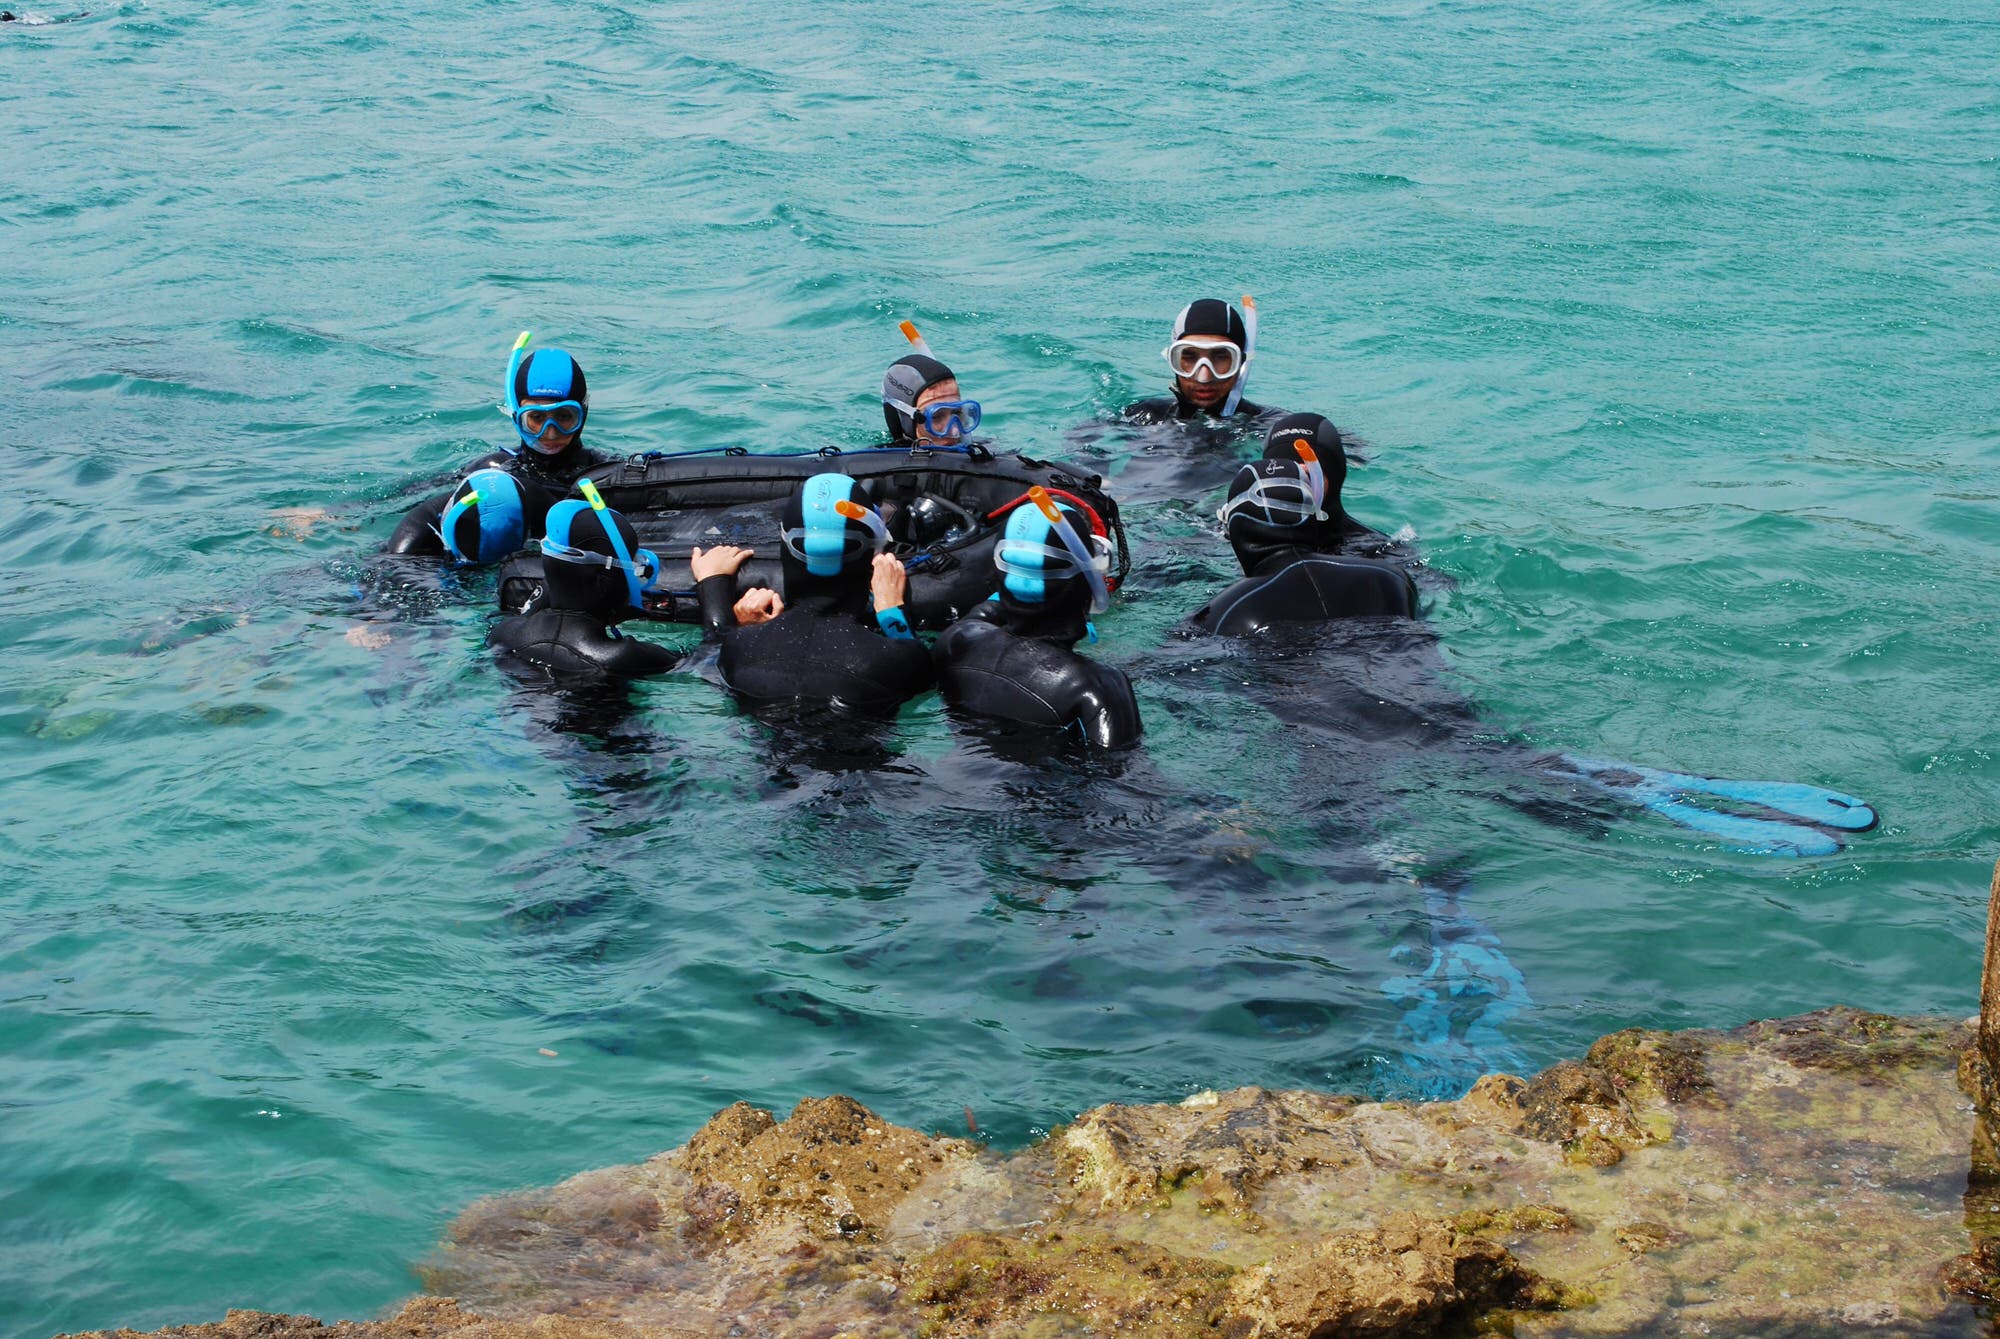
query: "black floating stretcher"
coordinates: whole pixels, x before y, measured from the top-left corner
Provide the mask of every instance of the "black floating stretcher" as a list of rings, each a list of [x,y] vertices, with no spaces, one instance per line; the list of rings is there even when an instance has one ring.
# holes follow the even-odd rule
[[[812,475],[838,471],[868,484],[891,536],[891,550],[905,561],[911,578],[906,613],[916,628],[940,629],[999,590],[1000,573],[992,556],[1008,515],[1034,485],[1082,505],[1114,547],[1113,588],[1129,571],[1129,553],[1115,503],[1096,476],[1015,454],[996,454],[977,443],[959,447],[879,448],[765,455],[734,447],[675,454],[647,453],[594,468],[586,474],[609,506],[623,514],[664,566],[660,583],[681,598],[662,602],[661,614],[679,622],[697,621],[689,559],[692,548],[728,544],[756,550],[739,575],[739,589],[767,585],[783,594],[780,529],[784,504]]]

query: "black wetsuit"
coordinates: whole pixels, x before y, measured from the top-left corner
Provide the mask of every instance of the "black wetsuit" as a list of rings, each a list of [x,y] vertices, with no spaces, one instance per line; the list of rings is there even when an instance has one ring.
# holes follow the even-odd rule
[[[1171,395],[1140,400],[1128,405],[1121,411],[1120,419],[1127,424],[1143,426],[1163,423],[1202,420],[1212,424],[1235,422],[1246,424],[1261,417],[1283,413],[1244,400],[1238,403],[1235,413],[1226,420],[1217,409],[1204,408],[1185,398],[1176,387]]]
[[[525,612],[504,617],[489,631],[488,642],[510,660],[535,669],[547,681],[566,684],[606,682],[663,673],[676,667],[682,657],[668,648],[620,635],[614,624],[640,614],[630,603],[630,590],[624,572],[549,559],[545,564],[541,589]],[[628,551],[637,536],[625,535]]]
[[[1342,618],[1375,616],[1413,618],[1418,614],[1417,590],[1409,574],[1397,563],[1293,549],[1264,559],[1245,577],[1226,588],[1191,616],[1191,623],[1200,631],[1229,636],[1250,635],[1278,624],[1318,622]]]
[[[1082,612],[1058,613],[1019,603],[1005,593],[947,627],[933,648],[942,694],[951,705],[983,716],[1079,733],[1085,742],[1103,749],[1124,749],[1138,742],[1143,726],[1130,682],[1123,671],[1088,660],[1071,649],[1084,632]]]
[[[600,615],[584,611],[541,607],[502,619],[489,633],[488,643],[512,658],[543,670],[551,681],[634,678],[667,672],[679,664],[681,657],[673,650],[645,641],[624,637]]]
[[[1244,439],[1283,415],[1282,411],[1248,402],[1239,404],[1237,413],[1227,418],[1199,408],[1175,395],[1139,400],[1125,407],[1113,424],[1097,419],[1070,429],[1067,440],[1074,464],[1108,476],[1122,505],[1187,500],[1204,496],[1226,481],[1243,462]]]
[[[725,684],[738,695],[754,703],[833,703],[864,712],[887,714],[933,685],[930,653],[914,638],[890,638],[877,629],[867,608],[867,569],[845,580],[815,578],[786,553],[784,581],[788,599],[785,612],[773,620],[745,627],[736,625],[732,611],[737,589],[734,577],[709,577],[697,586],[706,635],[720,643],[718,669]]]
[[[586,447],[580,437],[561,452],[551,455],[523,447],[517,455],[498,450],[476,460],[460,472],[460,479],[480,469],[500,468],[537,488],[523,490],[524,498],[534,497],[542,489],[550,499],[563,497],[586,471],[609,458]],[[417,555],[441,555],[446,551],[439,533],[440,522],[459,486],[455,485],[422,501],[407,511],[382,551],[392,554]],[[529,538],[540,536],[541,518],[531,514],[526,517]]]

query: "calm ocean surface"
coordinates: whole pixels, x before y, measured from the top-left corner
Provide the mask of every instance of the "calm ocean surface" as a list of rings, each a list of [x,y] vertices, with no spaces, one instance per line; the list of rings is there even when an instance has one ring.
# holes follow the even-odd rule
[[[0,28],[0,357],[8,486],[0,503],[0,1336],[219,1318],[225,1306],[367,1315],[414,1289],[410,1266],[470,1199],[674,1146],[719,1106],[846,1091],[899,1122],[1023,1142],[1088,1105],[1254,1082],[1410,1094],[1449,1090],[1479,1064],[1542,1065],[1618,1025],[1717,1025],[1834,1004],[1970,1013],[1999,813],[1993,594],[2000,589],[2000,27],[1989,4],[1629,3],[795,5],[125,3],[65,22]],[[1311,726],[1315,702],[1367,681],[1365,646],[1296,655],[1181,642],[1171,629],[1233,572],[1206,494],[1128,506],[1139,571],[1094,652],[1134,673],[1150,739],[1129,768],[1005,762],[963,737],[933,698],[908,707],[874,770],[846,770],[744,718],[692,673],[644,687],[628,720],[593,737],[497,672],[482,644],[491,580],[386,574],[370,557],[407,504],[508,431],[492,407],[518,329],[573,350],[589,371],[600,450],[863,445],[880,429],[874,391],[912,316],[985,406],[998,445],[1059,457],[1074,425],[1160,387],[1166,322],[1188,298],[1253,292],[1265,316],[1254,398],[1324,412],[1370,445],[1347,502],[1458,582],[1432,597],[1454,691],[1479,702],[1489,738],[1355,740]],[[1742,856],[1650,816],[1549,824],[1502,738],[1708,773],[1807,780],[1867,796],[1885,822],[1834,859]],[[1423,1043],[1391,978],[1422,969],[1433,905],[1415,880],[1450,888],[1518,971],[1532,1000],[1450,1054]]]

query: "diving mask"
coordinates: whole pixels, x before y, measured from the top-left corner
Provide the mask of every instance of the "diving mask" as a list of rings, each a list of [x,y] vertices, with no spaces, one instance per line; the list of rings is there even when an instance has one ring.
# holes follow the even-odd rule
[[[559,435],[570,436],[580,430],[584,417],[584,407],[575,399],[548,404],[525,404],[515,409],[512,416],[523,439],[527,444],[539,446],[540,440],[552,426]]]
[[[1264,514],[1250,518],[1277,525],[1300,525],[1312,520],[1324,520],[1324,479],[1316,460],[1301,466],[1297,476],[1286,473],[1260,477],[1241,493],[1227,502],[1216,514],[1225,527],[1233,516],[1253,508],[1261,510]]]
[[[981,405],[975,400],[963,399],[937,402],[920,409],[908,402],[889,400],[888,404],[911,417],[913,421],[921,424],[931,436],[952,441],[978,430],[982,416]]]
[[[1183,339],[1172,342],[1163,352],[1163,356],[1177,376],[1197,381],[1199,371],[1205,367],[1212,381],[1226,381],[1241,372],[1244,361],[1243,351],[1232,342],[1206,343]]]

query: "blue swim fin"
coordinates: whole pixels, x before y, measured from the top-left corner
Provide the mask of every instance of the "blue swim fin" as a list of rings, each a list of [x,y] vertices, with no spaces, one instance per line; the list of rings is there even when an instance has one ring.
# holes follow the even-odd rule
[[[1497,1069],[1524,1069],[1526,1061],[1502,1029],[1505,1022],[1534,1005],[1523,976],[1506,956],[1494,932],[1460,908],[1454,895],[1431,884],[1422,884],[1429,938],[1427,958],[1413,962],[1420,950],[1406,958],[1416,970],[1381,982],[1382,993],[1400,1006],[1411,1058],[1423,1073],[1426,1094],[1456,1096],[1478,1076]]]
[[[1566,774],[1610,795],[1636,803],[1684,827],[1714,835],[1747,853],[1789,856],[1829,855],[1843,848],[1839,839],[1825,829],[1853,832],[1869,830],[1878,820],[1874,810],[1858,797],[1801,783],[1710,778],[1565,753],[1559,757]],[[1691,796],[1706,796],[1745,804],[1798,822],[1704,807],[1686,802]]]

